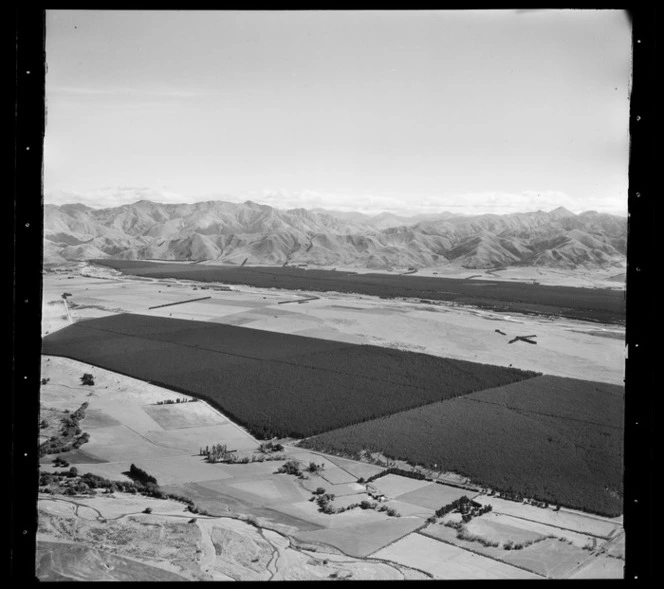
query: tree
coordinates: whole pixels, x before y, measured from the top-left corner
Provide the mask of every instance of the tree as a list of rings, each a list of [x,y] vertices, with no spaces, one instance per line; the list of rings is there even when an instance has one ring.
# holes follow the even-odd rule
[[[301,473],[298,462],[294,460],[291,460],[286,462],[283,466],[279,468],[277,472],[295,475],[300,475]]]
[[[307,468],[307,471],[311,473],[316,473],[324,468],[324,464],[317,464],[313,462],[310,462]]]
[[[88,373],[84,373],[84,374],[81,378],[82,385],[94,386],[94,384],[95,384],[93,375]]]

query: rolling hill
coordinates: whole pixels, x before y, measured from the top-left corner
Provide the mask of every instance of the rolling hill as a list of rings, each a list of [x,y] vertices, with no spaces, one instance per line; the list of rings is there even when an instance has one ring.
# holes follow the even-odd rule
[[[132,204],[96,210],[82,204],[44,205],[44,263],[52,263],[97,258],[184,260],[239,264],[246,260],[254,264],[285,264],[336,265],[370,269],[423,268],[447,264],[468,268],[491,268],[512,266],[583,267],[621,266],[625,263],[627,227],[626,218],[591,211],[575,214],[561,207],[552,211],[500,215],[490,214],[471,216],[449,214],[403,217],[385,213],[371,217],[365,214],[303,209],[282,210],[250,201],[242,203],[211,201],[188,204],[164,204],[141,200]]]

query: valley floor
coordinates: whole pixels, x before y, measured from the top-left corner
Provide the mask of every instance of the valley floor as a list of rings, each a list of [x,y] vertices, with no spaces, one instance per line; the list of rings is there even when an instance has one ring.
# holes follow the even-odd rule
[[[128,480],[127,473],[132,462],[156,478],[162,491],[190,498],[206,514],[192,514],[183,503],[120,492],[40,493],[37,574],[43,580],[249,580],[350,578],[354,579],[567,578],[572,576],[621,577],[624,560],[624,534],[621,518],[605,518],[567,509],[542,508],[497,498],[450,473],[426,472],[433,480],[418,480],[390,474],[367,484],[358,481],[383,471],[387,463],[375,464],[300,449],[285,440],[282,459],[242,464],[207,463],[199,454],[199,448],[223,441],[243,456],[256,454],[260,443],[204,402],[159,405],[183,396],[137,380],[64,358],[42,357],[42,376],[49,381],[42,388],[42,405],[54,411],[74,410],[88,402],[81,427],[91,438],[80,449],[58,454],[80,473],[90,473],[112,480]],[[517,552],[502,548],[487,550],[478,541],[459,539],[443,520],[430,523],[435,510],[462,495],[493,506],[493,511],[473,520],[480,537],[509,541],[537,540]],[[384,505],[397,511],[394,517],[373,509],[356,509],[336,514],[322,514],[310,499],[319,487],[335,495],[334,506],[370,500],[378,494],[385,496]],[[301,478],[276,472],[288,459],[323,467]],[[40,469],[45,473],[65,472],[45,456]],[[94,386],[81,385],[80,375],[93,374]]]
[[[44,277],[42,336],[74,321],[123,312],[214,322],[354,343],[365,343],[484,363],[536,371],[552,375],[619,384],[624,382],[625,327],[565,319],[551,319],[530,315],[509,315],[448,303],[423,303],[416,300],[389,300],[366,296],[335,293],[298,292],[237,286],[229,290],[216,290],[214,284],[171,279],[146,279],[120,275],[107,268],[83,265],[75,270],[47,273]],[[509,343],[517,335],[535,335],[536,346],[520,341]],[[61,297],[62,293],[71,293],[66,306]],[[175,302],[184,303],[150,309],[156,306]],[[190,301],[208,296],[205,300]]]
[[[302,579],[621,578],[624,561],[624,531],[621,518],[604,518],[562,508],[558,511],[498,499],[452,473],[427,473],[439,482],[419,481],[391,474],[376,480],[371,488],[357,481],[381,472],[386,464],[352,460],[301,449],[284,440],[284,460],[233,464],[209,464],[198,454],[201,447],[223,442],[247,457],[257,452],[259,442],[204,402],[156,405],[183,396],[137,380],[63,358],[42,357],[42,409],[73,412],[85,402],[89,404],[80,426],[91,438],[80,449],[60,455],[77,468],[113,480],[128,480],[125,474],[132,462],[157,478],[161,489],[187,497],[210,515],[191,515],[182,503],[120,493],[92,496],[40,495],[37,571],[42,580],[129,580],[159,580]],[[372,344],[622,385],[624,372],[624,329],[616,326],[524,316],[506,316],[466,307],[328,293],[293,292],[233,286],[231,290],[215,290],[216,285],[174,280],[136,279],[85,264],[44,274],[42,336],[77,321],[122,312],[217,322],[349,342]],[[460,539],[443,521],[428,522],[434,511],[461,492],[479,502],[492,504],[493,511],[474,520],[476,533],[482,538],[519,541],[527,537],[538,541],[518,551],[486,547],[477,541]],[[310,499],[318,486],[333,494],[338,505],[367,499],[379,492],[400,517],[392,517],[372,509],[356,509],[333,515],[321,513]],[[274,472],[288,459],[325,465],[323,469],[302,479]],[[537,344],[507,343],[516,335],[535,335]],[[50,456],[42,460],[41,472],[58,472]],[[83,386],[79,378],[86,372],[94,375],[95,386]]]

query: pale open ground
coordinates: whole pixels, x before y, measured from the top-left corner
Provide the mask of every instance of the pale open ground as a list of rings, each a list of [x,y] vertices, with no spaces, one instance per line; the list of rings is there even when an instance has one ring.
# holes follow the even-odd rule
[[[336,515],[323,515],[309,499],[318,486],[338,496],[337,506],[369,499],[365,486],[355,482],[383,470],[379,466],[286,446],[285,458],[325,465],[306,480],[275,472],[283,461],[243,464],[205,464],[198,449],[221,442],[251,457],[260,442],[204,402],[157,405],[158,401],[184,397],[155,386],[68,359],[43,356],[41,377],[50,379],[40,393],[44,408],[76,410],[84,402],[90,403],[81,427],[91,438],[80,450],[61,455],[80,470],[120,481],[133,462],[154,476],[165,490],[189,496],[213,515],[251,516],[263,529],[229,518],[200,518],[183,531],[168,522],[188,522],[183,504],[165,501],[149,515],[139,512],[154,499],[116,494],[115,498],[66,498],[67,504],[39,500],[45,518],[86,520],[88,526],[100,526],[95,509],[125,528],[125,537],[138,539],[134,554],[114,545],[116,555],[134,559],[138,576],[156,578],[149,570],[139,571],[141,563],[187,579],[321,579],[351,575],[352,579],[455,578],[537,578],[548,561],[537,551],[505,553],[500,561],[414,531],[430,529],[425,520],[438,508],[462,495],[477,496],[474,491],[391,475],[376,480],[371,487],[390,498],[386,505],[396,508],[402,517],[390,517],[377,511],[356,509]],[[347,341],[373,343],[491,363],[536,369],[548,373],[622,383],[623,342],[571,331],[600,328],[567,321],[544,322],[531,318],[494,319],[474,310],[329,294],[304,304],[276,305],[277,301],[297,298],[297,293],[236,287],[232,291],[194,290],[194,285],[118,279],[109,271],[103,278],[66,274],[45,274],[43,334],[82,319],[121,311],[221,322]],[[604,556],[602,549],[621,557],[622,519],[609,520],[567,510],[542,509],[481,495],[476,499],[493,504],[495,521],[508,522],[523,534],[539,534],[545,528],[577,546],[584,538],[601,536],[589,560],[571,571],[573,575],[621,576],[623,559]],[[98,531],[68,536],[63,522],[40,534],[40,541],[72,542],[98,550],[88,555],[91,562],[113,566],[107,544],[97,542]],[[511,335],[513,327],[538,334],[538,346],[487,343],[497,326]],[[51,543],[44,562],[58,563],[59,570],[74,569],[70,552],[57,555]],[[209,295],[209,300],[151,310],[147,306]],[[165,547],[160,554],[146,539],[158,527]],[[186,549],[180,560],[167,551],[185,540]],[[81,386],[80,378],[85,371],[94,374],[95,386]],[[68,312],[60,296],[64,291],[71,294]],[[579,358],[577,352],[593,345],[593,353]],[[43,459],[43,470],[54,470],[50,459]],[[71,501],[87,505],[75,512]],[[113,577],[106,568],[100,578]],[[79,570],[77,578],[90,580]],[[150,517],[156,526],[145,525]]]
[[[373,580],[427,579],[427,574],[393,563],[347,557],[340,559],[328,555],[308,552],[292,546],[289,539],[271,530],[262,530],[242,520],[223,517],[194,517],[185,511],[182,503],[120,493],[89,498],[41,496],[39,503],[39,524],[37,552],[38,564],[44,561],[43,575],[48,564],[67,580],[216,580],[324,580],[334,576]],[[127,564],[133,569],[133,578],[127,579],[115,568]],[[71,547],[86,546],[87,553],[83,559]],[[157,577],[152,567],[171,573],[173,577]],[[153,510],[149,515],[142,512],[147,506]],[[93,551],[97,560],[88,558]],[[117,561],[118,556],[129,560]]]
[[[383,558],[425,570],[438,579],[453,580],[488,579],[525,579],[544,578],[536,574],[459,548],[422,535],[418,533],[414,533],[407,536],[374,554],[375,558]]]
[[[622,528],[622,517],[616,518],[607,518],[564,508],[557,511],[520,503],[485,495],[478,495],[473,499],[477,502],[484,505],[488,504],[492,505],[493,513],[509,515],[514,519],[520,518],[544,524],[565,530],[588,534],[603,538],[610,538]]]
[[[318,294],[319,299],[300,304],[279,305],[279,301],[294,300],[307,293],[234,286],[232,291],[203,290],[190,281],[140,280],[119,276],[108,268],[82,266],[81,270],[44,275],[43,324],[42,333],[51,332],[69,323],[61,295],[69,292],[69,312],[73,321],[120,312],[125,312],[231,324],[260,329],[356,343],[366,343],[485,363],[531,370],[553,375],[620,384],[624,384],[624,327],[564,319],[552,320],[526,315],[505,315],[468,307],[387,300],[366,296],[331,293]],[[147,307],[195,298],[210,295],[210,299],[155,309]],[[522,342],[508,343],[514,336],[536,334],[537,346]],[[104,278],[93,278],[86,274],[93,271]]]

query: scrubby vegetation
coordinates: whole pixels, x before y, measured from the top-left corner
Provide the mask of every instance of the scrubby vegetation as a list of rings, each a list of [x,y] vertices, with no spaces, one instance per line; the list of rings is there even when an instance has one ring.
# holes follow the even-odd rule
[[[365,510],[373,509],[379,512],[383,512],[392,517],[400,517],[400,514],[394,509],[380,502],[365,500],[349,504],[343,507],[338,507],[333,504],[335,497],[334,493],[326,493],[323,488],[319,488],[312,493],[311,501],[315,501],[318,506],[318,510],[322,513],[330,515],[335,514],[339,514],[351,510],[359,508]]]
[[[284,450],[284,446],[279,443],[274,444],[271,440],[270,442],[262,443],[260,444],[259,451],[266,454],[277,452],[280,452]]]
[[[226,444],[217,443],[207,447],[199,449],[199,455],[204,456],[206,461],[210,463],[243,464],[258,462],[275,461],[279,461],[285,459],[282,454],[276,454],[265,453],[259,450],[258,453],[254,453],[250,456],[239,456],[236,450],[229,450]],[[276,451],[276,447],[283,448],[280,444],[272,447],[272,451]]]
[[[139,494],[158,499],[170,499],[187,505],[187,510],[192,513],[202,515],[210,515],[206,510],[199,509],[191,499],[174,493],[167,493],[160,489],[155,478],[141,469],[134,468],[134,473],[138,477],[132,481],[113,481],[91,473],[79,474],[77,468],[73,467],[67,471],[54,473],[40,472],[39,485],[39,492],[47,494],[82,495],[95,495],[99,489],[108,494],[119,492]],[[193,518],[190,523],[196,520]]]
[[[376,480],[389,474],[393,474],[417,480],[430,480],[422,473],[415,471],[402,469],[397,467],[391,467],[366,479],[358,479],[358,483],[370,483]]]
[[[467,523],[474,517],[478,517],[493,510],[491,505],[483,505],[470,499],[465,495],[438,509],[435,513],[435,517],[443,517],[450,513],[461,513],[463,523]]]
[[[85,416],[85,412],[88,406],[88,402],[84,402],[75,412],[63,412],[62,424],[59,433],[48,440],[39,446],[39,456],[42,457],[51,454],[66,452],[79,448],[80,446],[89,441],[89,434],[81,430],[79,423]],[[43,420],[40,423],[40,427],[48,427],[48,423]]]
[[[156,405],[163,405],[174,404],[194,402],[198,401],[200,399],[192,398],[176,398],[175,400],[171,399],[164,400],[160,401],[157,401]]]
[[[436,510],[435,515],[427,519],[427,523],[433,524],[440,518],[444,517],[449,514],[456,513],[461,514],[461,521],[451,520],[445,521],[443,525],[457,530],[456,538],[458,539],[470,542],[477,542],[486,547],[497,547],[501,546],[500,542],[494,540],[490,540],[480,535],[474,534],[468,531],[466,524],[470,522],[472,518],[481,516],[492,511],[492,506],[488,504],[483,506],[483,505],[470,499],[466,496],[463,496],[458,499]],[[514,541],[510,540],[502,544],[502,548],[506,550],[519,550],[537,542],[544,540],[545,536],[515,543]]]
[[[277,469],[276,473],[283,473],[298,476],[302,476],[301,466],[299,462],[295,460],[289,460],[284,464]]]
[[[143,485],[147,485],[151,484],[157,486],[157,482],[156,478],[150,475],[145,471],[132,463],[128,472],[124,473],[130,478],[136,482],[140,483]]]
[[[82,377],[81,376],[81,381],[82,385],[93,386],[94,386],[95,383],[93,375],[89,373],[84,373]]]

